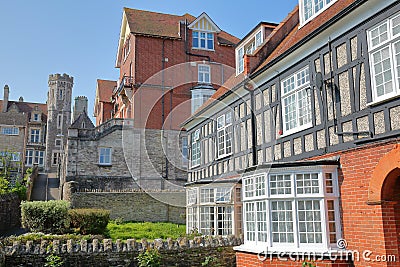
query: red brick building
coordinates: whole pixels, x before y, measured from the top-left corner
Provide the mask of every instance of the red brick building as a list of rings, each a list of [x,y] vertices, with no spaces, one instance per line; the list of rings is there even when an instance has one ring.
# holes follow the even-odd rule
[[[116,81],[105,80],[97,79],[96,94],[94,108],[94,116],[96,119],[96,126],[98,126],[112,118],[113,105],[112,100],[112,95],[114,90],[116,89],[117,83]]]
[[[136,127],[143,127],[155,129],[160,129],[168,118],[168,129],[180,129],[179,125],[198,107],[220,86],[231,76],[234,71],[235,58],[234,47],[239,39],[220,29],[205,12],[198,17],[187,14],[181,16],[124,8],[116,62],[116,68],[120,68],[120,76],[115,89],[112,93],[104,88],[105,99],[111,99],[113,107],[111,118],[132,118]],[[104,118],[98,119],[98,123],[104,122],[108,118],[108,109],[102,110],[103,101],[95,102],[95,116]],[[100,83],[97,90],[102,89]],[[107,86],[112,86],[108,82]],[[192,104],[196,106],[191,108]]]
[[[239,43],[236,49],[236,74],[229,86],[219,89],[213,97],[184,124],[188,131],[190,160],[187,193],[187,219],[188,231],[196,229],[205,234],[243,233],[244,244],[235,248],[237,252],[237,266],[300,266],[309,255],[316,266],[400,266],[399,166],[400,152],[400,67],[400,1],[375,1],[353,0],[318,1],[299,0],[299,5],[262,42],[256,49],[248,49],[250,40]]]

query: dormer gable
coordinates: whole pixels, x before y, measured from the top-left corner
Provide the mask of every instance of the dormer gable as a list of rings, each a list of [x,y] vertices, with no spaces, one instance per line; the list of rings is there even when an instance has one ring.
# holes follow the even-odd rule
[[[299,0],[299,9],[300,27],[304,25],[315,18],[325,10],[337,1],[338,0]]]
[[[196,18],[193,22],[188,25],[188,28],[192,30],[197,31],[209,32],[218,33],[222,31],[204,11],[200,16]]]

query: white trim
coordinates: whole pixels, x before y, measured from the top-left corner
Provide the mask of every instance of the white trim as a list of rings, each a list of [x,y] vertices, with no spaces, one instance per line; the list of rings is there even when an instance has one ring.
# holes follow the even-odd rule
[[[110,147],[99,147],[98,150],[98,165],[103,166],[111,166],[112,164],[112,155],[113,149]],[[104,155],[103,157],[104,159],[104,156],[109,157],[109,162],[101,162],[102,153],[101,155],[101,153],[102,149],[106,149],[106,150],[109,155]]]
[[[199,30],[196,28],[194,28],[195,24],[201,20],[203,18],[204,18],[214,27],[214,31],[207,31],[210,32],[217,32],[217,33],[221,32],[221,30],[212,20],[204,11],[200,16],[195,19],[192,23],[188,25],[188,28],[194,30]],[[207,30],[201,29],[202,31],[206,31]]]

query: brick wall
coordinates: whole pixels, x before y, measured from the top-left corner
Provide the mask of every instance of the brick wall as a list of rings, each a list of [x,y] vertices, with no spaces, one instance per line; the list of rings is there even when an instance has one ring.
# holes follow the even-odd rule
[[[0,193],[0,233],[8,230],[18,226],[20,225],[20,201],[19,197],[15,194],[9,194],[1,195]]]
[[[73,208],[98,208],[110,210],[112,219],[121,218],[125,221],[137,221],[160,222],[170,222],[182,224],[185,224],[185,192],[136,192],[114,193],[105,193],[77,192],[71,194],[70,201]]]
[[[266,259],[262,258],[260,259],[256,254],[236,252],[236,260],[237,266],[244,267],[262,267],[266,266],[271,267],[271,266],[276,267],[301,267],[304,261],[303,259],[292,259],[286,256],[279,257],[275,256],[268,256]],[[318,267],[352,267],[354,266],[351,261],[341,260],[331,261],[333,260],[323,260],[309,261],[307,262],[312,262]]]

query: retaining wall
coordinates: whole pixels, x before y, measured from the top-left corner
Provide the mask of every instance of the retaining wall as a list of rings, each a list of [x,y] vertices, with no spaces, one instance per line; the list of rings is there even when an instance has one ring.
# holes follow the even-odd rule
[[[180,238],[175,241],[168,239],[164,241],[157,239],[152,242],[148,242],[144,239],[139,242],[131,238],[125,242],[118,240],[115,242],[109,239],[88,241],[84,240],[77,241],[69,240],[65,241],[55,240],[51,242],[44,240],[37,244],[30,240],[23,244],[16,242],[11,246],[0,247],[0,267],[7,266],[44,266],[46,259],[49,255],[58,255],[64,263],[63,266],[127,266],[134,267],[138,266],[137,257],[141,251],[152,248],[158,249],[162,258],[162,266],[179,266],[183,267],[200,266],[208,259],[212,258],[214,263],[206,266],[225,266],[227,267],[236,266],[235,254],[232,247],[242,244],[242,239],[231,236],[229,237],[196,237],[191,240],[184,238]]]

